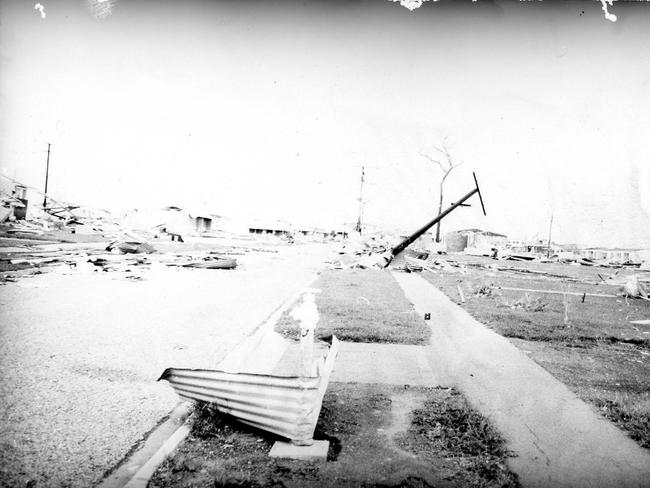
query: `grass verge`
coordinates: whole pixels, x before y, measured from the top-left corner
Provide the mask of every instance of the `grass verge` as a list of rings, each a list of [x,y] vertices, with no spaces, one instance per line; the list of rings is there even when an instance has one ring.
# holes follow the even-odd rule
[[[552,294],[505,290],[500,287],[565,291],[583,293],[615,294],[615,288],[606,284],[597,285],[586,273],[596,273],[590,267],[586,272],[579,268],[583,281],[570,282],[556,277],[529,276],[508,272],[468,267],[461,273],[439,272],[422,275],[478,320],[510,340],[539,364],[574,391],[581,399],[591,404],[603,415],[619,426],[643,447],[650,447],[650,341],[650,327],[630,322],[650,317],[650,301],[618,298],[585,297],[584,302],[581,295]],[[558,275],[576,274],[575,266],[554,264],[553,272]],[[459,286],[463,292],[465,302],[460,299]],[[519,263],[509,262],[511,267]]]
[[[327,463],[270,458],[268,453],[275,438],[269,434],[248,428],[204,405],[197,407],[192,431],[183,445],[158,469],[149,483],[149,487],[230,486],[278,486],[291,487],[314,486],[383,486],[518,487],[516,476],[506,466],[507,453],[502,440],[485,419],[472,410],[456,390],[429,388],[410,388],[380,385],[332,383],[325,397],[315,437],[331,441]]]
[[[422,317],[418,316],[412,305],[406,298],[392,275],[384,270],[324,270],[312,286],[322,291],[315,296],[320,318],[315,334],[317,338],[324,338],[333,334],[343,341],[374,343],[423,344],[428,342],[430,331]],[[299,339],[299,323],[292,318],[288,309],[281,317],[274,329],[290,339]]]
[[[594,399],[594,403],[606,417],[615,423],[624,430],[628,432],[631,438],[635,440],[642,446],[646,448],[650,448],[650,436],[647,435],[650,430],[650,393],[646,392],[641,394],[615,394],[613,398],[606,399],[600,398]]]

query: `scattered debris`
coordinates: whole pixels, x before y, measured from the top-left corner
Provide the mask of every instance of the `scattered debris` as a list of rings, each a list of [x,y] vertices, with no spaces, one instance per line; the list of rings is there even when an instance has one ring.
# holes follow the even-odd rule
[[[130,274],[126,276],[125,277],[126,280],[135,281],[143,281],[144,279],[144,277],[140,275],[136,275]]]
[[[516,301],[510,308],[517,309],[522,309],[531,312],[539,312],[544,311],[547,306],[548,306],[548,302],[544,301],[540,298],[531,299],[527,292],[523,298]]]
[[[585,297],[617,298],[621,295],[607,294],[603,294],[580,292],[573,292],[561,290],[549,290],[533,289],[513,287],[499,287],[500,289],[508,291],[520,291],[533,293],[550,294],[558,294]]]
[[[509,255],[505,255],[501,258],[505,260],[518,261],[531,261],[537,258],[535,257],[537,256],[529,255],[517,255],[511,254]]]
[[[155,252],[155,248],[146,242],[140,241],[122,241],[119,240],[111,242],[106,248],[106,251],[113,252],[118,252],[123,254],[140,253],[145,253],[149,254]]]
[[[341,260],[337,260],[335,261],[329,262],[329,269],[335,269],[340,270],[348,268],[343,264]]]
[[[410,249],[407,248],[404,252],[405,256],[409,258],[421,260],[426,260],[428,259],[430,254],[429,252],[424,250]]]
[[[424,267],[423,263],[421,262],[419,258],[414,258],[406,256],[405,261],[404,270],[408,272],[419,272],[423,271]]]
[[[183,267],[195,268],[212,269],[234,269],[237,265],[237,261],[232,258],[222,258],[218,257],[208,256],[199,261],[195,261],[180,265]]]
[[[645,288],[640,281],[638,275],[631,275],[626,281],[622,288],[623,296],[627,298],[640,298],[645,300],[649,300],[648,293]]]
[[[371,252],[359,258],[357,262],[350,267],[364,269],[377,268],[381,269],[385,268],[390,261],[390,251],[379,254],[374,254]]]
[[[43,264],[51,263],[60,261],[55,257],[51,258],[40,258],[26,259],[28,258],[11,259],[10,262],[12,264],[26,264],[32,266],[37,266]]]
[[[356,300],[357,302],[361,302],[367,304],[365,305],[370,305],[370,301],[366,298],[362,296],[358,296]]]
[[[492,296],[495,288],[495,285],[492,283],[488,284],[481,284],[477,289],[475,293],[476,296]]]

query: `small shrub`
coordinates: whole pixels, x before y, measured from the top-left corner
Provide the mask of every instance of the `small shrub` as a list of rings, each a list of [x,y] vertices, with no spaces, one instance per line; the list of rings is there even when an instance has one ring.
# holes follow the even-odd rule
[[[549,303],[539,298],[531,299],[527,293],[525,296],[519,300],[514,303],[511,308],[518,309],[522,309],[529,312],[540,312],[545,310]]]
[[[488,297],[493,295],[493,292],[494,288],[492,284],[482,284],[476,289],[475,294],[477,296],[486,296]]]

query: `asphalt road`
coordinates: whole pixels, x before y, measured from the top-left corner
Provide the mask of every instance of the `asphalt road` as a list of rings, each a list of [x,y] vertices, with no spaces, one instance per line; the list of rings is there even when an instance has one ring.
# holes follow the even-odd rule
[[[279,253],[254,253],[238,257],[241,264],[235,271],[157,267],[143,273],[143,281],[126,280],[124,273],[70,272],[65,268],[0,286],[0,486],[25,486],[31,479],[39,486],[90,486],[97,483],[158,421],[172,410],[179,401],[167,383],[155,381],[166,367],[211,368],[283,301],[299,288],[309,285],[330,252],[322,245],[278,247]]]

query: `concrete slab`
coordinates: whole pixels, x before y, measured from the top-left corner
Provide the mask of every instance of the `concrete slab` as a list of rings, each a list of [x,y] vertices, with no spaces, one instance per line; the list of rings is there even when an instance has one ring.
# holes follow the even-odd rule
[[[289,442],[279,441],[275,442],[269,454],[270,457],[287,458],[302,460],[315,460],[326,461],[329,447],[329,441],[323,440],[314,440],[313,444],[309,446],[298,446]]]
[[[640,447],[615,426],[578,398],[564,385],[535,363],[505,338],[488,329],[451,301],[441,292],[418,275],[394,272],[394,276],[419,313],[431,312],[432,339],[426,355],[434,372],[461,390],[475,408],[490,419],[506,438],[510,447],[518,456],[511,459],[510,464],[524,487],[650,487],[650,452]]]
[[[330,381],[337,382],[364,383],[380,383],[396,385],[429,386],[438,386],[439,380],[430,367],[425,354],[426,349],[421,346],[411,345],[379,344],[369,344],[342,342]]]
[[[428,386],[437,386],[439,381],[432,371],[426,357],[426,349],[421,346],[408,345],[341,342],[330,381],[350,383],[379,383],[397,385]],[[300,348],[298,343],[293,342],[288,346],[286,351],[274,370],[273,374],[283,376],[293,376],[299,374],[299,360]],[[314,357],[325,356],[329,349],[329,345],[317,342],[314,349]]]

